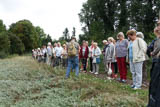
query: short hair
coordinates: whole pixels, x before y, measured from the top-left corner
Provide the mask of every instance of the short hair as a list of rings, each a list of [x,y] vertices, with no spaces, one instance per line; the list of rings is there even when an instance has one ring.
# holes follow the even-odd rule
[[[136,30],[128,30],[126,34],[127,36],[130,35],[136,35]]]
[[[114,38],[113,37],[109,37],[108,40],[109,41],[113,42],[114,40]]]
[[[98,43],[96,42],[94,42],[94,45],[98,46]]]
[[[101,41],[104,43],[105,43],[108,41],[106,40]]]
[[[117,35],[117,37],[118,39],[120,35],[121,36],[124,38],[125,37],[123,32],[119,32]]]
[[[136,35],[138,37],[144,39],[144,34],[141,32],[137,32]]]

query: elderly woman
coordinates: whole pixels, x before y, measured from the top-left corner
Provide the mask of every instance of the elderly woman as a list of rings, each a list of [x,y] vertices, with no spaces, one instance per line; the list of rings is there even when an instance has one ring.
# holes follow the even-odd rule
[[[142,74],[143,79],[142,77],[143,83],[146,83],[147,81],[147,73],[148,75],[147,71],[147,67],[146,69],[147,64],[147,60],[149,60],[148,56],[147,55],[146,53],[145,57],[146,55],[146,59],[143,63],[143,68],[142,72],[143,76]],[[136,34],[138,38],[140,38],[144,40],[144,34],[141,32],[137,32]],[[147,47],[147,43],[145,42],[146,47]]]
[[[99,75],[99,70],[100,58],[101,52],[100,48],[99,48],[97,43],[95,41],[93,45],[94,47],[92,53],[93,63],[92,61],[93,65],[93,73],[97,75],[98,73]]]
[[[120,81],[124,83],[126,83],[127,75],[126,59],[126,57],[128,53],[128,40],[126,39],[124,39],[124,34],[125,33],[121,32],[117,34],[118,41],[116,43],[116,56],[118,65],[118,69],[120,74]]]
[[[85,72],[86,74],[87,70],[87,62],[89,51],[89,49],[86,43],[86,41],[83,41],[83,43],[80,49],[80,52],[79,57],[82,62],[83,68],[83,72]]]
[[[142,83],[142,69],[143,63],[145,60],[145,55],[147,48],[143,39],[139,38],[137,38],[136,33],[136,31],[134,30],[129,30],[127,33],[127,35],[131,41],[129,43],[129,56],[130,70],[132,74],[133,85],[130,87],[134,89],[134,90],[141,89]]]
[[[111,78],[115,78],[115,70],[114,63],[116,62],[115,53],[115,45],[113,44],[114,40],[113,37],[109,37],[108,40],[108,44],[109,44],[106,49],[105,52],[105,56],[106,66],[108,66],[108,70],[110,65],[111,65],[112,73]]]

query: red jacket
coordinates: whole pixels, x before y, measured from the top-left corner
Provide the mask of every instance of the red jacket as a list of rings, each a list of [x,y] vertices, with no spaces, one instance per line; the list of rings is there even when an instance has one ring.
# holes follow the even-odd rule
[[[83,58],[87,59],[88,58],[89,50],[88,46],[86,46],[86,48],[84,56],[83,55],[83,51],[82,53],[83,46],[81,46],[79,57],[81,59]]]

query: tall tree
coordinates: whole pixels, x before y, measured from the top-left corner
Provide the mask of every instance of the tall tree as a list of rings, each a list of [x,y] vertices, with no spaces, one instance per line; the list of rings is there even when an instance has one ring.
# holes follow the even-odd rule
[[[29,20],[22,20],[20,21],[19,21],[15,23],[13,23],[10,27],[9,31],[16,35],[17,36],[21,39],[25,47],[25,51],[28,52],[30,52],[33,48],[37,48],[38,46],[38,35],[35,28]]]

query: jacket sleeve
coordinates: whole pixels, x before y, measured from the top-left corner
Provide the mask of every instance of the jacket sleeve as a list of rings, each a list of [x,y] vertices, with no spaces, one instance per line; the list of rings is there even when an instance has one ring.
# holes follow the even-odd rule
[[[154,49],[153,54],[153,55],[157,55],[160,51],[160,45],[156,45],[158,46]],[[160,40],[159,38],[156,42],[159,44],[160,44]]]
[[[146,54],[147,49],[147,45],[145,41],[144,40],[139,38],[138,42],[140,46],[140,48],[143,52],[144,53]]]

